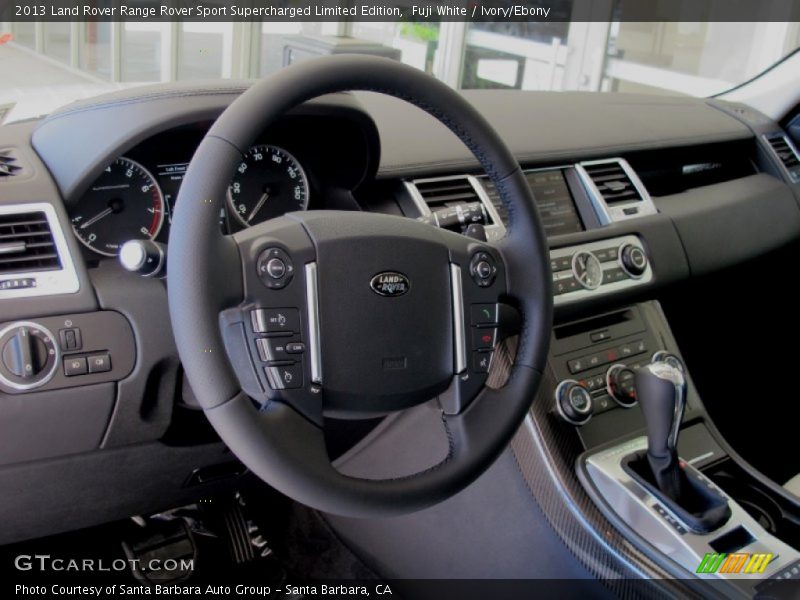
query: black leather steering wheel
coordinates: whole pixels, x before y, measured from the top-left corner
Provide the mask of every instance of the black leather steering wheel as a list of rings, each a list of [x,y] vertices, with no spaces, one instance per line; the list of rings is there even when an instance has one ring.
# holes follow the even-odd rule
[[[199,145],[182,184],[170,235],[168,261],[170,314],[179,353],[189,381],[212,425],[237,457],[267,483],[297,501],[327,512],[350,516],[387,516],[422,509],[456,494],[483,472],[509,443],[534,398],[546,358],[552,319],[551,277],[547,247],[530,189],[516,160],[490,125],[462,96],[426,74],[393,60],[342,54],[308,61],[287,68],[251,87],[222,114]],[[358,90],[384,93],[412,103],[440,120],[468,146],[494,183],[510,215],[506,238],[493,245],[406,218],[372,213],[321,211],[287,214],[228,237],[220,231],[219,216],[232,174],[259,133],[293,107],[322,94]],[[323,415],[359,418],[382,415],[429,401],[439,396],[450,449],[446,460],[423,472],[397,479],[376,480],[348,477],[332,467],[323,438]],[[518,351],[506,385],[489,389],[472,344],[483,345],[494,332],[492,312],[503,314],[510,305],[522,316]],[[275,366],[262,358],[280,360]]]

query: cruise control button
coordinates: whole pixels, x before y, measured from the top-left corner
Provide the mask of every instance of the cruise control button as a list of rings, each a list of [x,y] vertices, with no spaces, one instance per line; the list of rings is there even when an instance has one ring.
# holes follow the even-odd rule
[[[88,371],[87,361],[85,357],[66,357],[63,363],[65,376],[69,377],[86,374]]]
[[[494,347],[497,329],[491,328],[489,329],[472,329],[472,350],[489,349]]]
[[[87,356],[87,360],[89,373],[96,373],[107,372],[111,370],[111,362],[109,354],[105,353]]]
[[[279,309],[258,309],[251,311],[251,318],[253,331],[257,333],[281,333],[300,332],[300,322],[298,309],[290,308],[281,308]]]
[[[272,338],[260,338],[256,339],[256,344],[258,349],[259,357],[262,362],[271,362],[293,360],[287,348],[291,342],[287,341],[287,338],[281,337],[274,337]]]
[[[305,345],[300,342],[292,342],[286,344],[286,352],[289,354],[302,354],[305,350]]]
[[[491,361],[492,356],[492,352],[473,352],[473,371],[477,373],[487,373],[489,369]]]
[[[303,381],[302,364],[296,364],[265,367],[265,372],[267,376],[270,387],[274,390],[295,389],[302,387]]]

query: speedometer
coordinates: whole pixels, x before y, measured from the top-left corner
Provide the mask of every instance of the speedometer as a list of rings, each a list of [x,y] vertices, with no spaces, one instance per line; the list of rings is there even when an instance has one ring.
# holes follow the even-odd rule
[[[247,227],[290,212],[305,210],[308,205],[309,189],[307,177],[299,162],[287,151],[279,147],[267,145],[260,145],[250,148],[237,168],[229,189],[229,202],[233,213],[241,224]]]
[[[72,225],[80,241],[96,252],[109,256],[116,256],[124,242],[136,239],[152,239],[157,236],[163,224],[165,213],[164,197],[153,175],[140,164],[127,158],[120,157],[105,169],[77,205],[71,216]]]

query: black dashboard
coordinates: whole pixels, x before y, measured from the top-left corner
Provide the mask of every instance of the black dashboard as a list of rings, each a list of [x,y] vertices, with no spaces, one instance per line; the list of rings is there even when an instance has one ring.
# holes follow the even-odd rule
[[[0,260],[0,327],[28,320],[51,333],[56,374],[40,387],[23,390],[0,383],[0,485],[7,490],[36,490],[45,478],[60,494],[5,494],[2,513],[23,515],[0,534],[1,543],[173,506],[225,483],[206,476],[208,466],[233,478],[241,474],[235,460],[207,426],[183,377],[171,333],[164,281],[125,272],[114,257],[122,243],[139,236],[168,245],[170,218],[186,166],[213,121],[248,85],[244,82],[200,87],[188,84],[129,90],[68,106],[49,117],[0,127],[0,156],[13,156],[20,170],[0,182],[0,227],[17,227],[20,215],[44,213],[56,251],[56,270],[34,269],[27,274]],[[772,141],[784,135],[778,124],[753,111],[719,101],[618,95],[513,93],[478,91],[465,94],[503,136],[525,170],[549,238],[558,323],[657,296],[661,288],[747,261],[800,238],[800,185],[773,151]],[[371,94],[344,94],[311,101],[272,125],[242,159],[239,172],[231,174],[230,200],[220,215],[220,226],[229,234],[282,211],[326,209],[386,212],[461,231],[478,224],[491,242],[503,236],[510,221],[472,156],[433,118],[398,101]],[[110,369],[89,371],[92,362],[107,355]],[[644,257],[645,265],[625,261],[624,254]],[[272,169],[265,176],[247,179],[266,164]]]

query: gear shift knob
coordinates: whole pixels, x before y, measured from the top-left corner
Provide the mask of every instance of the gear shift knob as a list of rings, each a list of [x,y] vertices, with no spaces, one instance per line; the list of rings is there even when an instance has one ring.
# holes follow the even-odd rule
[[[682,372],[673,366],[662,362],[656,362],[643,367],[637,372],[636,379],[637,398],[645,419],[648,441],[647,460],[658,488],[671,499],[676,500],[683,494],[683,479],[678,460],[677,443],[679,429],[684,411],[686,395],[686,381]]]
[[[678,433],[685,406],[686,394],[686,383],[684,375],[676,368],[665,363],[652,363],[638,370],[635,381],[637,397],[646,422],[648,437],[648,454],[655,457],[671,456],[676,452]]]

